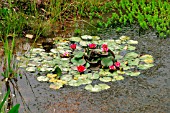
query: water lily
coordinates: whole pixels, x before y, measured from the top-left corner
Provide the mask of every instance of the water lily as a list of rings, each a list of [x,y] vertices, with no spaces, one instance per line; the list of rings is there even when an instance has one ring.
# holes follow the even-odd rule
[[[103,52],[107,52],[108,50],[108,45],[106,44],[102,44],[102,50]]]
[[[88,45],[90,49],[92,49],[96,48],[97,45],[92,43]]]
[[[75,50],[76,48],[76,44],[71,44],[70,47],[71,49]]]
[[[120,62],[116,61],[118,62],[115,62],[114,64],[116,67],[120,67]]]
[[[116,70],[116,67],[113,65],[112,65],[108,67],[110,68],[108,69],[112,70]]]
[[[66,51],[63,55],[63,56],[68,57],[69,55],[68,51],[67,53]]]
[[[81,65],[79,66],[77,66],[77,71],[81,73],[85,71],[86,70],[85,66]]]

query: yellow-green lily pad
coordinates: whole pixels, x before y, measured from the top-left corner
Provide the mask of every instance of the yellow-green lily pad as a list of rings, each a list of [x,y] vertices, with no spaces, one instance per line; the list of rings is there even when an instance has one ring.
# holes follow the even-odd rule
[[[112,79],[109,77],[100,77],[99,80],[103,82],[110,82]]]
[[[143,70],[148,69],[154,66],[154,64],[141,64],[137,66],[139,67],[138,68]]]

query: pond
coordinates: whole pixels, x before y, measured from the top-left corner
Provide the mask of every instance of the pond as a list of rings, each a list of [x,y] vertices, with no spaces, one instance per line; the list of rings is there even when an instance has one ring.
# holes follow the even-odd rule
[[[139,28],[135,26],[133,28],[129,27],[123,28],[121,32],[115,32],[115,29],[110,28],[101,32],[98,36],[106,39],[110,38],[112,39],[116,39],[123,35],[131,37],[133,39],[138,41],[138,45],[136,45],[136,52],[140,54],[149,54],[153,56],[154,60],[154,67],[150,68],[151,69],[141,71],[141,75],[136,77],[126,77],[123,81],[109,82],[110,89],[106,90],[96,93],[92,93],[86,90],[82,86],[76,87],[66,86],[58,90],[50,89],[48,83],[44,82],[38,82],[36,78],[36,74],[25,72],[22,78],[17,81],[18,88],[20,92],[15,91],[15,95],[13,98],[14,104],[19,103],[21,104],[20,111],[22,113],[124,113],[128,112],[141,113],[147,112],[152,113],[168,113],[169,109],[169,97],[168,97],[170,78],[169,74],[170,72],[170,38],[164,39],[158,38],[154,31],[149,30],[139,36]],[[26,104],[23,103],[23,99],[24,101]]]

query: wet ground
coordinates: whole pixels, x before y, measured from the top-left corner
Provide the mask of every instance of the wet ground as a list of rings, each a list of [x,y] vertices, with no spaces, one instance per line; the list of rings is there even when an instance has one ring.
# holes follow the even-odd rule
[[[152,31],[148,31],[144,33],[139,35],[139,28],[125,28],[122,32],[117,33],[114,29],[109,29],[99,34],[103,38],[117,38],[120,36],[125,35],[129,36],[133,39],[139,41],[136,52],[143,54],[149,54],[153,56],[155,61],[155,66],[147,70],[141,71],[143,73],[137,77],[126,77],[126,79],[122,81],[110,82],[111,88],[105,91],[97,93],[91,93],[85,90],[81,87],[73,87],[67,86],[56,91],[52,89],[49,89],[49,83],[41,83],[36,80],[36,75],[29,73],[25,73],[22,78],[18,80],[17,84],[20,91],[21,95],[16,91],[16,95],[17,99],[14,98],[14,103],[21,103],[20,113],[168,113],[170,104],[169,92],[170,92],[170,46],[170,38],[164,39],[157,38],[156,34]],[[27,105],[27,106],[22,104],[21,94],[24,99]]]

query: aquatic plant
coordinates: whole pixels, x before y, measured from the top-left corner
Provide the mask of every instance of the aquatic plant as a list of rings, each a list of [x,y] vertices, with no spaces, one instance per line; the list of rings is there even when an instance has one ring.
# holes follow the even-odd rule
[[[3,110],[4,104],[5,106],[5,101],[7,101],[10,94],[10,90],[8,90],[0,104],[0,109],[1,113],[5,113],[6,112],[5,107]],[[21,104],[17,104],[11,108],[8,112],[9,113],[18,113],[18,112],[20,105]]]
[[[123,36],[116,40],[110,39],[105,40],[101,40],[99,36],[93,36],[85,35],[80,37],[72,37],[66,40],[56,40],[55,44],[58,46],[55,48],[51,49],[49,53],[46,53],[44,49],[40,48],[33,48],[30,52],[33,54],[26,54],[18,59],[20,63],[20,67],[25,67],[26,70],[33,73],[36,71],[46,72],[49,73],[45,76],[43,75],[37,76],[37,80],[42,82],[49,81],[50,83],[50,88],[59,89],[67,85],[72,86],[76,86],[85,85],[85,89],[93,92],[97,92],[111,88],[106,82],[112,82],[122,80],[127,76],[137,76],[141,74],[139,70],[143,70],[148,69],[154,66],[153,63],[153,57],[150,55],[141,55],[135,52],[136,47],[132,45],[138,44],[138,41],[130,40],[131,37]],[[70,48],[70,45],[74,45],[72,44],[77,44],[75,49]],[[63,54],[66,50],[69,54],[66,58]],[[29,63],[26,64],[22,62],[23,59]],[[93,81],[99,81],[94,85]],[[55,71],[57,67],[57,71]]]

